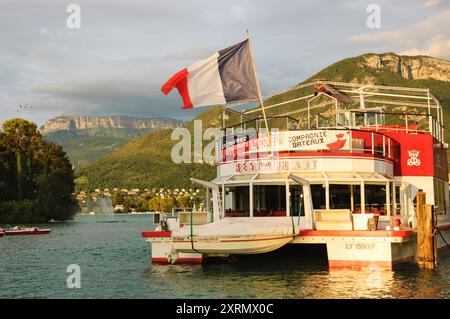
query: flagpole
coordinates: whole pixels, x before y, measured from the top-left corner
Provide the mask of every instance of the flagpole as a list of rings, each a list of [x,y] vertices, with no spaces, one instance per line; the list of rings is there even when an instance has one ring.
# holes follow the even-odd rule
[[[266,114],[264,108],[264,104],[262,96],[259,82],[256,70],[252,48],[250,42],[250,34],[248,29],[246,29],[246,33],[247,39],[249,42],[249,50],[253,68],[254,75],[255,77],[258,95],[262,111],[265,124],[267,131],[268,134],[269,130]]]

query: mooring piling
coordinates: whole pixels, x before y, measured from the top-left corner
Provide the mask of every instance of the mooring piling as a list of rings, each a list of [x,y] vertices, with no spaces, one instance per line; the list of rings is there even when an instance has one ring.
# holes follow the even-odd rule
[[[417,195],[416,199],[417,215],[417,248],[418,264],[420,268],[433,269],[437,266],[437,245],[434,227],[434,206],[426,204],[426,193],[420,190]]]

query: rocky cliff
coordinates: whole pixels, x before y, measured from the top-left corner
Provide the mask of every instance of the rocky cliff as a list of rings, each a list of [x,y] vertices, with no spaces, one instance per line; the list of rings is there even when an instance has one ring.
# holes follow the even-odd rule
[[[57,131],[65,131],[98,128],[137,129],[158,129],[179,127],[183,124],[182,122],[174,119],[158,118],[137,118],[126,116],[60,116],[47,121],[40,129],[41,133],[46,134]]]
[[[387,68],[407,79],[419,80],[428,79],[433,79],[443,81],[450,81],[450,61],[448,61],[437,58],[426,56],[403,56],[392,53],[376,54],[371,53],[363,55],[363,66],[365,66],[376,69]]]

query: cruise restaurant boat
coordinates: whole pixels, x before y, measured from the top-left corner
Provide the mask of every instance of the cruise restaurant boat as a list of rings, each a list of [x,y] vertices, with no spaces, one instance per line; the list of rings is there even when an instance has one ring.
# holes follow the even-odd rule
[[[224,108],[222,119],[222,138],[216,142],[217,178],[211,181],[191,180],[205,188],[205,211],[156,215],[156,230],[141,233],[151,245],[152,262],[170,263],[203,262],[209,257],[266,253],[287,245],[326,245],[329,268],[362,268],[374,265],[391,270],[395,265],[417,260],[417,217],[416,196],[420,190],[426,194],[426,204],[433,205],[436,224],[437,247],[441,249],[447,248],[450,241],[449,196],[447,154],[448,145],[444,142],[443,111],[440,103],[428,89],[383,86],[334,82],[318,80],[298,86],[282,93],[292,99],[281,101],[275,96],[266,101],[267,129],[259,108],[238,111]]]

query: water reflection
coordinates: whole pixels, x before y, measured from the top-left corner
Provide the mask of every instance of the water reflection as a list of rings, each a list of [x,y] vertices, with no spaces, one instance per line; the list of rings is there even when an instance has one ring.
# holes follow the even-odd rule
[[[385,271],[378,272],[374,269],[363,271],[342,270],[328,271],[325,247],[310,245],[291,247],[269,254],[234,258],[227,262],[198,265],[159,265],[150,263],[150,246],[140,236],[140,232],[151,228],[151,218],[147,216],[121,216],[127,223],[97,223],[112,219],[107,216],[87,216],[76,218],[74,222],[51,225],[52,233],[47,236],[36,237],[26,236],[0,238],[0,297],[53,298],[450,298],[450,252],[441,253],[437,271],[420,270],[413,264],[405,265],[393,272]],[[73,263],[80,264],[82,275],[80,290],[66,289],[66,266]]]
[[[436,298],[449,297],[448,267],[443,269],[443,265],[449,265],[449,255],[442,255],[441,271],[428,271],[420,270],[414,265],[408,265],[401,267],[396,271],[386,271],[374,266],[364,270],[337,270],[329,271],[326,265],[320,259],[303,257],[298,258],[298,254],[290,255],[277,254],[247,258],[243,258],[227,263],[219,264],[189,265],[152,265],[148,271],[152,279],[159,278],[179,292],[169,294],[176,296],[212,298]]]

